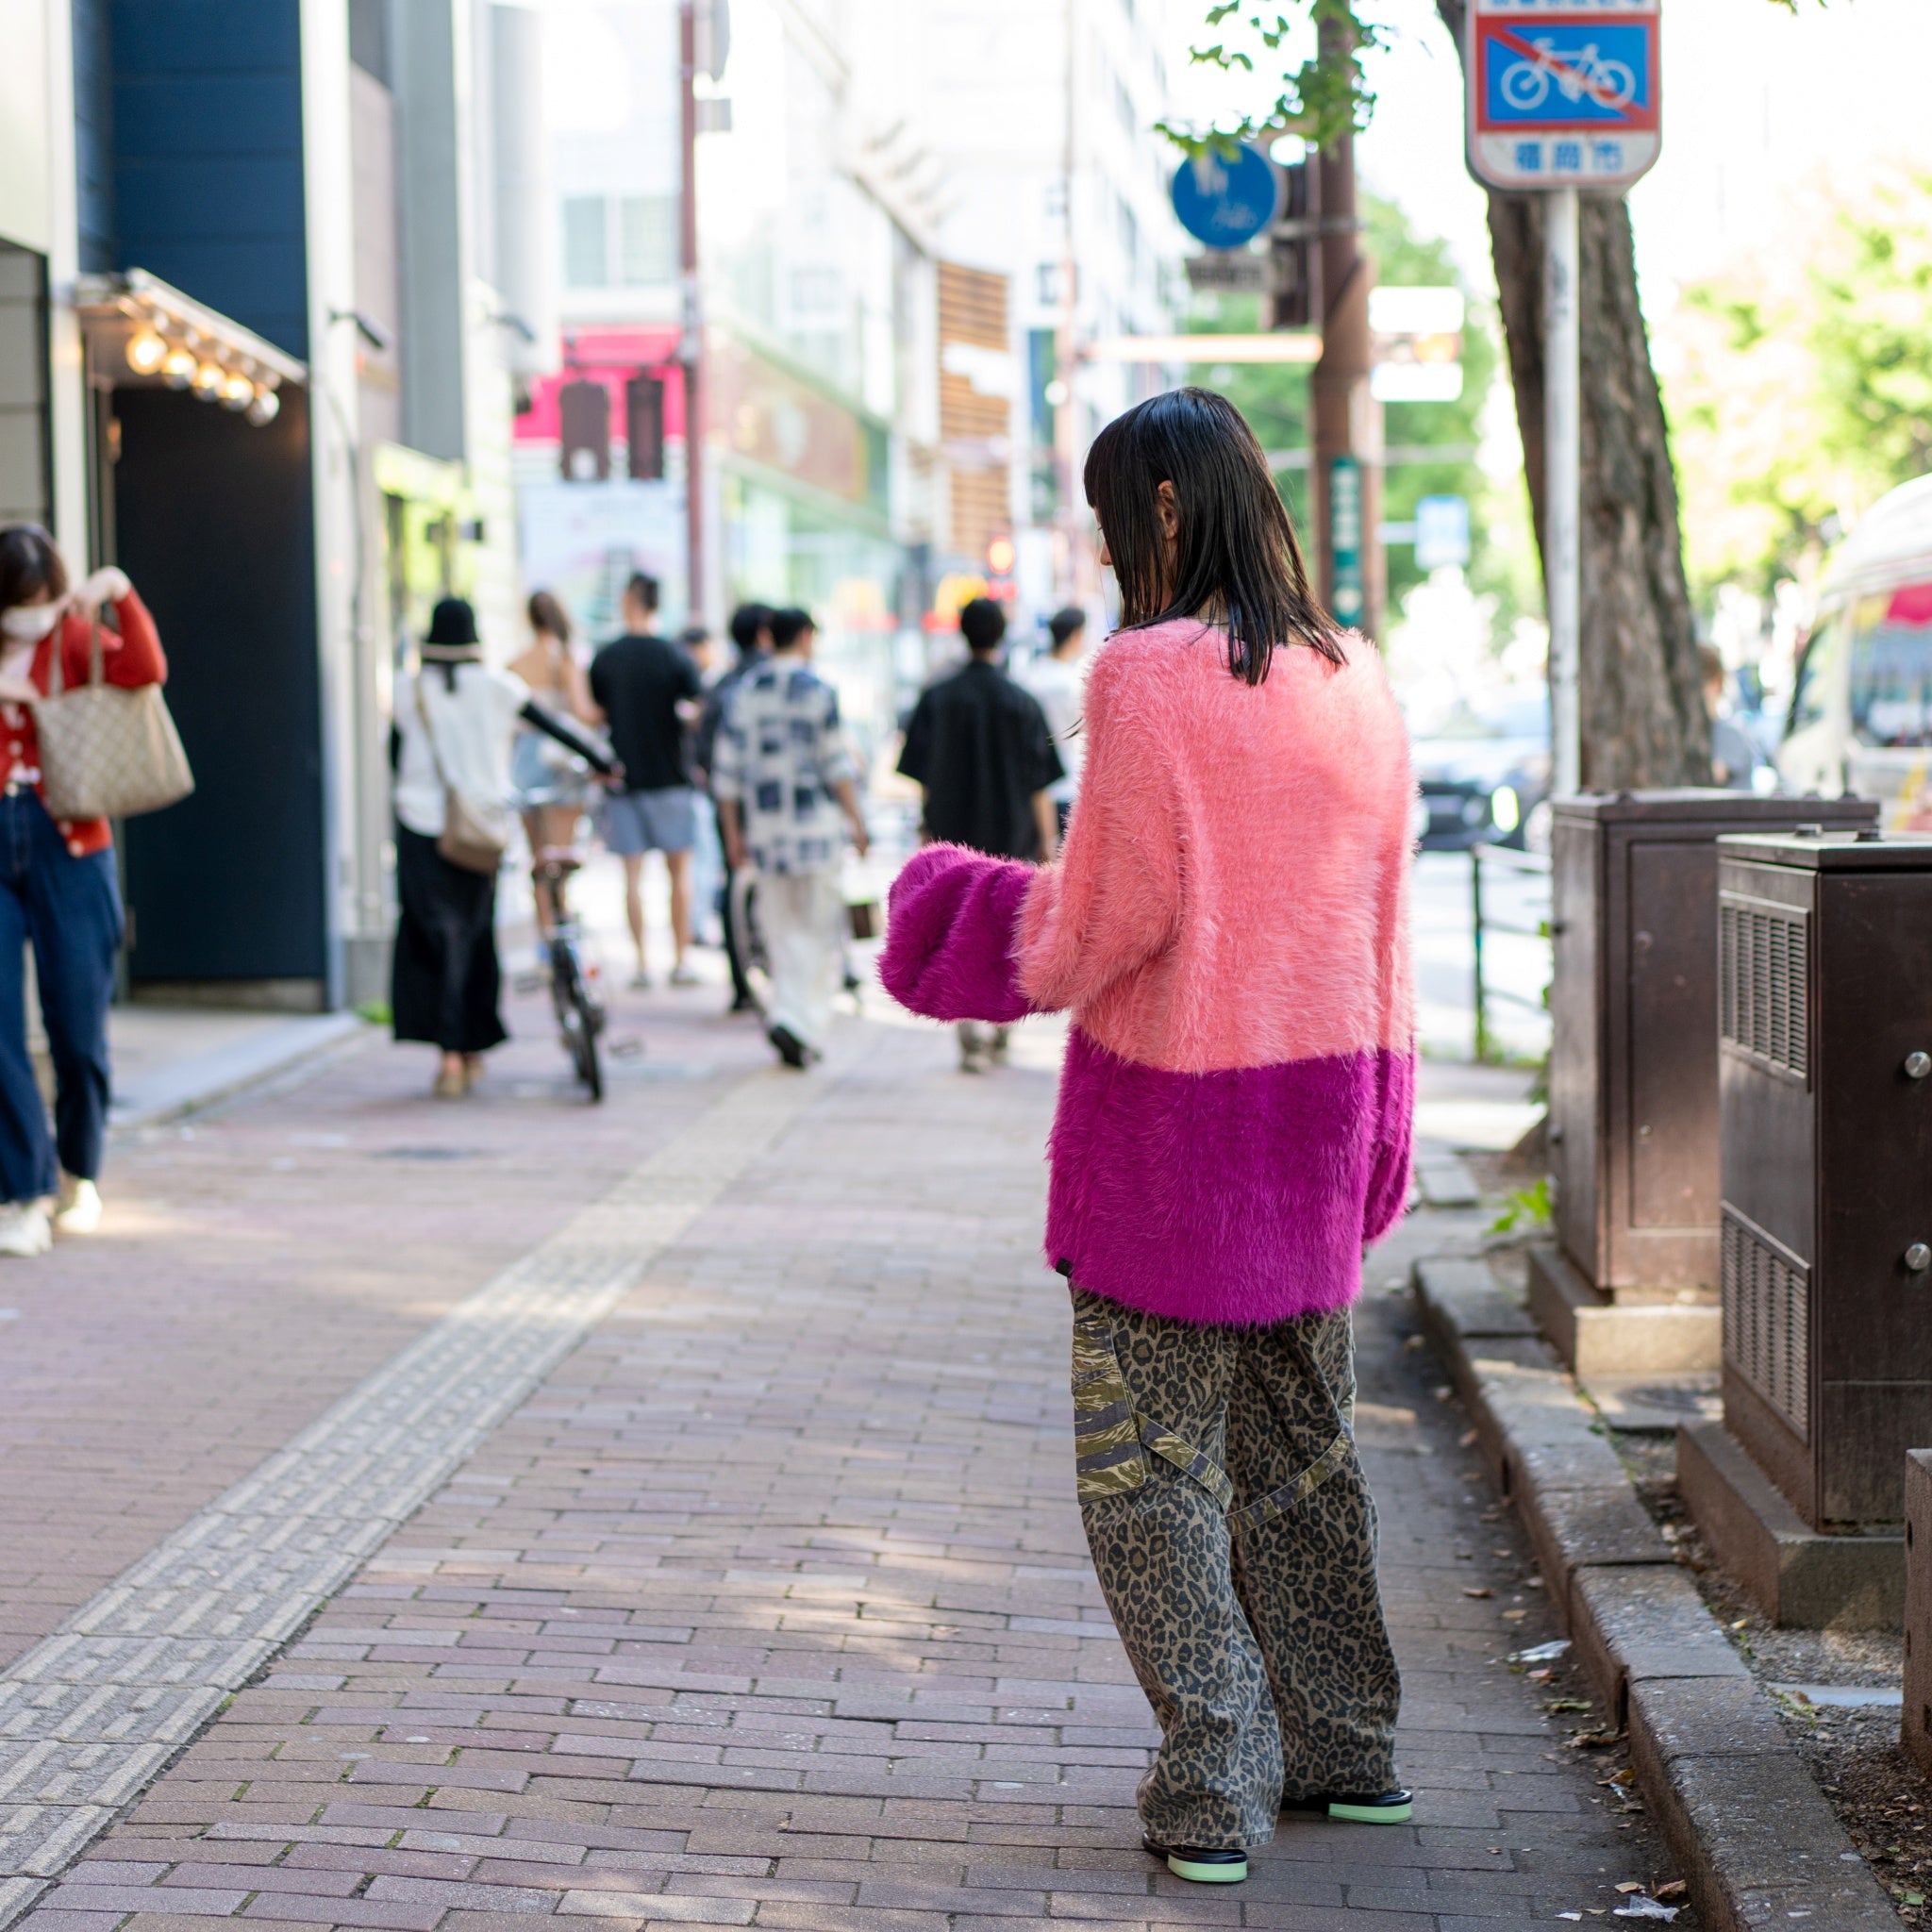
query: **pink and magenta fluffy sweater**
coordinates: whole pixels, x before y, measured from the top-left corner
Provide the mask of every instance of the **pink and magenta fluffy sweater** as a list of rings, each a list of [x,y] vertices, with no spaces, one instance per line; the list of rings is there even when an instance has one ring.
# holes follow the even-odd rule
[[[889,991],[910,1009],[936,1019],[1012,1022],[1030,1012],[1073,1011],[1052,1141],[1047,1259],[1085,1289],[1159,1315],[1209,1324],[1261,1324],[1346,1306],[1359,1291],[1361,1253],[1401,1216],[1408,1190],[1414,1079],[1413,1001],[1407,910],[1412,787],[1405,731],[1375,650],[1352,636],[1342,668],[1304,648],[1278,649],[1268,679],[1253,688],[1230,675],[1224,633],[1187,620],[1118,634],[1095,657],[1087,693],[1084,783],[1059,860],[1042,868],[937,844],[915,855],[893,884],[882,975]]]

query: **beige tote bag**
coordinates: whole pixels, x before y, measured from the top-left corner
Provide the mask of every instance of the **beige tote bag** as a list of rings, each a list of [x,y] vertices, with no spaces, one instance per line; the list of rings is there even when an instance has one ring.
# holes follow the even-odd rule
[[[194,778],[158,683],[125,689],[105,682],[103,629],[96,618],[92,628],[89,682],[65,689],[63,654],[58,635],[52,656],[49,692],[33,705],[46,809],[58,821],[128,817],[158,810],[183,799],[194,790]]]

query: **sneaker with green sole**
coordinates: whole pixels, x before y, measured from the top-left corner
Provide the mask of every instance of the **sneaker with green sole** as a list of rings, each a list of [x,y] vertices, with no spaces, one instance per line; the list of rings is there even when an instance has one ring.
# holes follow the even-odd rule
[[[1166,1846],[1143,1836],[1143,1849],[1151,1856],[1164,1860],[1173,1874],[1191,1882],[1208,1884],[1227,1884],[1244,1881],[1248,1875],[1247,1853],[1243,1850],[1215,1849],[1188,1846]]]
[[[1403,1789],[1381,1793],[1316,1793],[1284,1800],[1281,1808],[1286,1813],[1325,1816],[1339,1821],[1373,1824],[1401,1824],[1412,1822],[1412,1793]]]

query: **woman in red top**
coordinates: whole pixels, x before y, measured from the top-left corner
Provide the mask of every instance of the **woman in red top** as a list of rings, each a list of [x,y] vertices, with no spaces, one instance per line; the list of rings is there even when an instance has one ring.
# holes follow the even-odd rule
[[[97,1187],[109,1093],[107,1014],[124,924],[109,830],[106,820],[53,820],[42,803],[33,702],[49,691],[57,648],[67,686],[88,679],[93,624],[103,616],[105,677],[118,687],[163,682],[167,669],[153,620],[121,570],[104,568],[71,591],[66,566],[51,538],[36,525],[0,525],[0,1255],[25,1257],[46,1252],[56,1227],[68,1234],[92,1231],[101,1214]],[[26,1043],[23,953],[30,941],[57,1089],[52,1139]]]

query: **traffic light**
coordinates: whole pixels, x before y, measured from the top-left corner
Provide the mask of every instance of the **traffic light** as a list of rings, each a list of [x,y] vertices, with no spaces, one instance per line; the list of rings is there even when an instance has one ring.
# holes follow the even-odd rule
[[[1298,329],[1318,326],[1321,321],[1316,289],[1317,272],[1316,239],[1319,222],[1311,201],[1311,167],[1307,161],[1285,165],[1281,211],[1270,234],[1271,289],[1270,324],[1274,329]]]
[[[610,473],[610,407],[608,394],[601,383],[580,377],[562,384],[558,391],[560,462],[561,475],[567,481],[607,480]]]
[[[635,480],[661,480],[664,476],[664,384],[659,378],[643,374],[629,378],[625,386],[625,408],[629,476]]]

